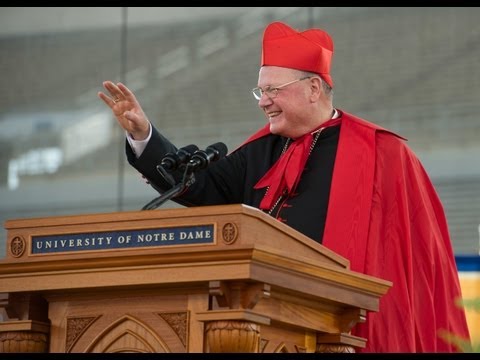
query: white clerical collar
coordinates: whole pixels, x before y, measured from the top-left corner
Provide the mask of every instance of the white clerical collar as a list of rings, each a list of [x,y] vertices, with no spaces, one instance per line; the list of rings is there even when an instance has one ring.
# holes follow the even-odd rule
[[[334,112],[332,118],[333,119],[335,119],[339,117],[340,116],[338,111],[334,108],[333,110]]]

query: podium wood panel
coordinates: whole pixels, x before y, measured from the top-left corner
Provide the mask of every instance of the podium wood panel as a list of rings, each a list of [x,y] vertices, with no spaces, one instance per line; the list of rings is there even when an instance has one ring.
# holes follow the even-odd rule
[[[365,339],[353,339],[347,335],[355,323],[364,321],[366,311],[378,311],[379,298],[392,286],[390,282],[351,271],[347,260],[291,228],[254,208],[240,204],[174,209],[7,220],[7,257],[0,262],[0,306],[4,309],[6,321],[0,323],[0,345],[14,322],[35,321],[50,325],[47,352],[198,352],[221,351],[284,352],[314,352],[322,348],[322,339],[339,339],[335,344],[345,349],[364,345]],[[85,250],[67,246],[83,234],[103,234],[109,232],[118,235],[143,231],[173,231],[204,225],[212,226],[213,237],[210,243],[173,244],[145,246]],[[52,253],[34,253],[33,240],[41,237],[60,239],[50,246],[63,246],[64,251]],[[33,333],[18,326],[17,333]],[[132,236],[132,243],[141,238]],[[162,243],[158,235],[156,244]]]

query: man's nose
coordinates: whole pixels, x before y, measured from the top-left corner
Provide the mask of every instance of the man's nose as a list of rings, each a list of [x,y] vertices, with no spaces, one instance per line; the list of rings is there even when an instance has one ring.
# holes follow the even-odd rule
[[[272,104],[273,102],[273,100],[264,92],[261,97],[258,101],[258,106],[262,108],[266,107],[267,106]]]

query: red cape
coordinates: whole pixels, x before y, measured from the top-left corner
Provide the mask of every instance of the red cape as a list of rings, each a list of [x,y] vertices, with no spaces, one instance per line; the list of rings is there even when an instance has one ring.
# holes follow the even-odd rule
[[[443,340],[438,331],[445,330],[469,340],[469,335],[464,310],[455,305],[455,300],[461,296],[459,281],[443,207],[431,182],[419,160],[398,136],[378,126],[342,111],[342,122],[332,181],[323,245],[349,260],[351,270],[391,281],[394,285],[380,300],[379,312],[368,314],[366,323],[356,325],[351,334],[367,339],[367,346],[361,352],[453,352],[458,350],[454,345]],[[246,143],[270,133],[268,125],[251,136]]]

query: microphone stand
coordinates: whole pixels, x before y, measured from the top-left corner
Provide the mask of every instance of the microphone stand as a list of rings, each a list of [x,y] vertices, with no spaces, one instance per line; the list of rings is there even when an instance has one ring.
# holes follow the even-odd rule
[[[160,196],[154,199],[144,206],[141,210],[152,210],[157,208],[164,203],[169,200],[181,193],[195,182],[193,174],[194,170],[194,165],[187,162],[185,169],[182,180],[177,184],[170,189],[165,192]]]

